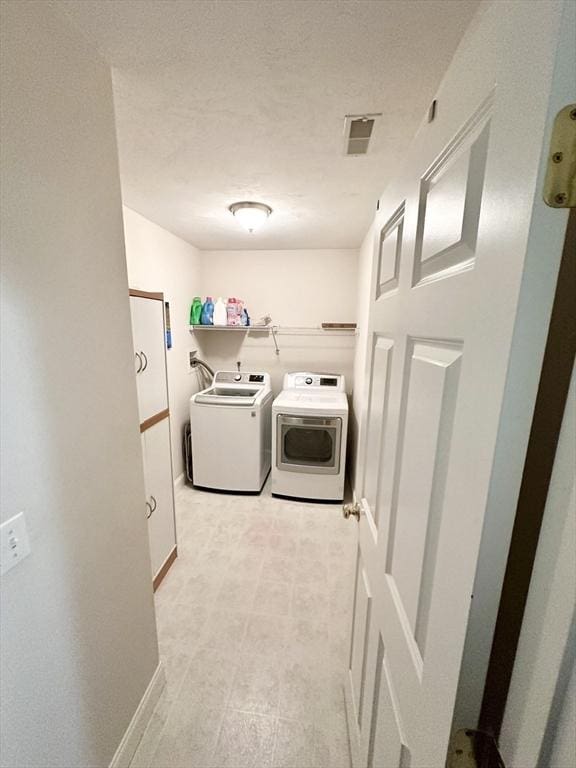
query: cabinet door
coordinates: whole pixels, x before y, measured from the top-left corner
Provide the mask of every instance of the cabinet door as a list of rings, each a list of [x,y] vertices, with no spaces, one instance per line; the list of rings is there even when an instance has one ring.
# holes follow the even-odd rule
[[[163,302],[159,300],[131,296],[130,300],[135,358],[135,365],[138,394],[139,413],[140,423],[168,408],[165,353],[164,313]]]
[[[148,517],[148,526],[152,571],[152,577],[156,575],[172,551],[176,543],[170,439],[169,418],[165,418],[142,433],[146,494],[150,506],[146,508]]]

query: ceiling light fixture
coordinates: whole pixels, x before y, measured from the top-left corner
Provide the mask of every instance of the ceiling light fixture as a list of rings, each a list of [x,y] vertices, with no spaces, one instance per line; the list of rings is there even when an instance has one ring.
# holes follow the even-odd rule
[[[244,201],[233,204],[229,206],[229,210],[238,220],[245,229],[251,233],[261,226],[272,213],[272,209],[267,205],[261,203]]]

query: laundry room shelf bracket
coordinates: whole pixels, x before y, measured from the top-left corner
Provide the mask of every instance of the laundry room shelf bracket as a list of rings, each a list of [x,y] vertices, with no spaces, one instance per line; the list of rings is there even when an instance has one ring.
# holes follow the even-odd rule
[[[334,326],[330,327],[316,326],[291,326],[275,325],[259,326],[255,325],[249,326],[230,326],[196,325],[189,326],[190,332],[208,332],[215,333],[219,332],[230,333],[245,333],[255,336],[259,335],[264,336],[272,335],[276,355],[281,354],[278,342],[278,336],[315,336],[332,337],[353,336],[357,335],[357,328],[351,324],[346,324],[342,327]]]

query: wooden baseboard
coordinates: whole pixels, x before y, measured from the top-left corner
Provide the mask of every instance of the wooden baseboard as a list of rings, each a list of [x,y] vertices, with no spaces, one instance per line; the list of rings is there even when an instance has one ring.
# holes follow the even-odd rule
[[[129,768],[130,764],[164,688],[166,680],[163,665],[160,661],[122,739],[110,764],[109,768]]]
[[[153,580],[153,591],[155,592],[159,586],[166,575],[171,566],[177,557],[177,547],[176,545],[156,575]]]

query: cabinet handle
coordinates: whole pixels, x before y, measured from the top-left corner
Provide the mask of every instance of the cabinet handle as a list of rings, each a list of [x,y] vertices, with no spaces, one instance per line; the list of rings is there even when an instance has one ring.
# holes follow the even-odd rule
[[[136,352],[135,355],[136,358],[138,358],[139,366],[137,370],[136,369],[136,374],[140,373],[142,370],[143,364],[142,359],[139,353]]]
[[[154,510],[152,508],[149,502],[147,500],[146,502],[146,507],[147,507],[149,511],[147,512],[146,517],[148,519],[150,518]]]
[[[148,363],[147,357],[143,351],[141,351],[140,354],[144,359],[144,365],[142,369],[142,372],[146,370]]]
[[[151,494],[150,498],[154,505],[152,509],[152,513],[156,511],[157,506],[157,502],[154,496],[152,495]]]

